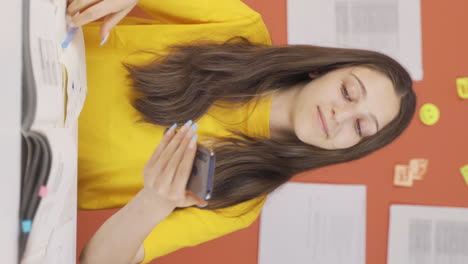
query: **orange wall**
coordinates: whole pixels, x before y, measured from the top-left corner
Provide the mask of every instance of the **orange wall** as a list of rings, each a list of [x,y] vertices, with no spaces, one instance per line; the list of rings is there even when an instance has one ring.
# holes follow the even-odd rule
[[[468,76],[468,41],[466,11],[468,7],[468,0],[435,1],[421,0],[424,80],[414,84],[418,99],[418,109],[422,104],[430,102],[438,106],[441,112],[441,117],[438,123],[431,127],[424,126],[417,117],[406,132],[390,146],[358,161],[324,168],[297,176],[294,181],[306,182],[363,184],[367,185],[367,263],[386,263],[386,258],[389,218],[389,205],[398,203],[409,204],[468,207],[468,188],[459,172],[461,166],[468,163],[468,100],[462,100],[456,95],[455,81],[457,77]],[[259,220],[248,228],[192,248],[186,248],[157,259],[153,264],[203,263],[208,264],[256,264],[257,260]],[[286,0],[243,0],[250,6],[262,14],[275,44],[286,44]],[[411,158],[429,158],[429,166],[425,180],[416,182],[412,188],[393,187],[393,169],[395,164],[407,164]],[[97,229],[115,210],[88,212],[82,211],[78,212],[78,230],[77,255],[85,243]]]

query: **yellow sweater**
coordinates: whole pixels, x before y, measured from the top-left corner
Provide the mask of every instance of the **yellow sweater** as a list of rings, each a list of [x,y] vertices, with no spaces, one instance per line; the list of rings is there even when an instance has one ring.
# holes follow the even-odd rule
[[[271,44],[271,39],[260,15],[238,0],[140,0],[139,6],[155,19],[127,18],[113,29],[106,44],[101,48],[99,36],[99,23],[91,23],[84,27],[88,82],[88,92],[85,104],[79,119],[78,208],[88,210],[123,207],[143,186],[142,169],[152,153],[161,140],[165,127],[134,123],[141,116],[130,104],[131,91],[125,70],[122,65],[123,61],[138,64],[148,62],[152,56],[148,54],[129,55],[135,51],[149,48],[163,53],[168,45],[205,39],[223,42],[233,36],[243,36],[256,43]],[[187,208],[174,212],[157,226],[144,241],[145,255],[143,263],[147,263],[153,259],[183,247],[196,245],[248,226],[257,218],[263,205],[264,197],[260,197],[222,210],[222,214],[213,211],[194,208]],[[199,124],[198,133],[200,140],[214,135],[221,136],[228,136],[227,128],[235,128],[251,136],[258,137],[269,137],[269,117],[271,102],[270,95],[254,108],[252,103],[235,110],[229,110],[212,107],[203,117],[195,121]],[[243,216],[234,218],[226,217],[223,213],[238,212],[261,200],[259,205]]]

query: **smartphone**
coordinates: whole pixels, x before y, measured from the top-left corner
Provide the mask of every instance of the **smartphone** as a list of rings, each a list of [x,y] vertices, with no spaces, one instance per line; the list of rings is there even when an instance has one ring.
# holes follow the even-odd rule
[[[187,189],[200,198],[206,201],[208,201],[211,197],[212,190],[213,186],[213,182],[215,163],[215,153],[211,151],[205,147],[198,145],[196,154],[191,173],[190,177],[187,184]]]

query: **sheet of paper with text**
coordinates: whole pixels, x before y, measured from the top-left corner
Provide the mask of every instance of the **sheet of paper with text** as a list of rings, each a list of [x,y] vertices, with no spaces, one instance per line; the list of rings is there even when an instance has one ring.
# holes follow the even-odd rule
[[[367,49],[381,52],[399,61],[410,73],[413,80],[421,81],[423,77],[422,60],[422,49],[420,0],[287,0],[287,27],[289,44],[308,44],[322,46],[348,48]]]
[[[365,264],[366,206],[366,187],[362,185],[345,185],[298,183],[287,183],[269,195],[262,211],[260,222],[259,253],[259,264],[294,264],[315,263],[338,264]]]
[[[468,263],[468,208],[444,207],[404,205],[392,205],[390,209],[390,222],[387,264],[464,264]]]

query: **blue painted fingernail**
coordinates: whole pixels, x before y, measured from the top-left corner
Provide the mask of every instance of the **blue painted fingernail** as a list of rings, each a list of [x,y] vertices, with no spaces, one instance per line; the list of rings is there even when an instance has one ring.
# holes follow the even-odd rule
[[[177,126],[176,122],[175,124],[173,124],[170,128],[166,128],[166,129],[163,134],[165,135],[170,132],[174,131]]]
[[[192,126],[191,130],[192,132],[196,130],[198,128],[198,124],[196,123]]]
[[[192,124],[192,120],[191,120],[187,121],[187,123],[183,126],[186,127],[187,127],[191,125]]]
[[[104,45],[107,41],[109,36],[109,33],[107,33],[104,39],[101,41],[100,46]]]
[[[192,138],[189,144],[189,148],[193,149],[195,146],[197,142],[198,135],[196,133]]]

